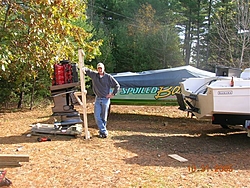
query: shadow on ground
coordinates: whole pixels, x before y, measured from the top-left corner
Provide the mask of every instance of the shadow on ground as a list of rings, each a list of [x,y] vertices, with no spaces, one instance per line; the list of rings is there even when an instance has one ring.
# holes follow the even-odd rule
[[[112,139],[116,140],[115,146],[132,152],[136,154],[135,157],[123,159],[125,162],[131,164],[136,164],[144,166],[169,166],[186,167],[191,165],[200,166],[208,166],[211,168],[215,168],[215,166],[231,166],[234,170],[241,169],[249,169],[249,162],[247,157],[250,151],[250,139],[247,135],[246,131],[241,127],[237,126],[230,129],[224,129],[219,126],[221,125],[212,125],[210,121],[185,118],[171,118],[160,116],[154,116],[127,114],[112,114],[109,120],[110,124],[109,130],[124,132],[125,135],[113,136]],[[168,154],[177,154],[187,159],[187,162],[183,163],[169,157]],[[167,125],[163,123],[168,121]]]

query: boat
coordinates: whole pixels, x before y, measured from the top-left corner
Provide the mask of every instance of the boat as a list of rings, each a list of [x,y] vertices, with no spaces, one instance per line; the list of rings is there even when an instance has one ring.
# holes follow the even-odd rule
[[[124,72],[120,73],[112,74],[114,78],[118,81],[121,87],[117,94],[111,100],[111,104],[126,105],[145,105],[162,106],[176,104],[176,98],[175,93],[179,93],[180,89],[179,83],[184,80],[188,78],[193,78],[212,77],[216,74],[206,71],[187,65],[188,66],[183,66],[166,69],[152,70],[145,71],[141,72]]]
[[[180,110],[187,111],[198,119],[211,119],[213,124],[220,124],[224,128],[228,128],[229,125],[242,125],[246,128],[250,130],[250,67],[240,74],[240,77],[230,76],[221,76],[197,78],[189,78],[182,82],[180,82],[180,88],[181,92],[176,94],[176,95]]]

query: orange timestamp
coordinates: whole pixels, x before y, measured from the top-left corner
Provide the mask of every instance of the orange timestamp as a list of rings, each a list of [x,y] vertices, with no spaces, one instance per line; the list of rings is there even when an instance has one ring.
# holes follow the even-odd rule
[[[188,166],[188,171],[191,172],[207,172],[211,171],[216,172],[232,172],[233,170],[233,166],[231,164],[227,165],[216,165],[212,166],[208,165],[204,165],[204,164],[200,166],[199,167],[194,164]]]

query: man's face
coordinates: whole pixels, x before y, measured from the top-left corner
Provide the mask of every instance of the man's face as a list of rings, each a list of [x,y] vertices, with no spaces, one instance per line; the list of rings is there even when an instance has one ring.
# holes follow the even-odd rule
[[[97,68],[99,74],[103,74],[104,72],[104,68],[100,67]]]

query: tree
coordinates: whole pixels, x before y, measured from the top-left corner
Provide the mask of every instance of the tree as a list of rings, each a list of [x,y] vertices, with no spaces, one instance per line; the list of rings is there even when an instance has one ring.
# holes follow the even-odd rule
[[[243,0],[245,1],[240,0],[236,0],[236,8],[237,15],[234,20],[235,26],[238,32],[237,33],[237,37],[236,37],[238,44],[239,42],[240,54],[238,67],[243,69],[249,67],[250,65],[249,56],[246,55],[249,54],[250,50],[250,5],[250,1],[248,0]]]
[[[115,1],[116,0],[110,1],[89,0],[90,8],[89,13],[93,19],[93,22],[98,34],[100,29],[105,35],[108,40],[108,49],[112,49],[109,60],[114,62],[105,61],[111,68],[112,66],[114,72],[129,71],[140,71],[144,70],[164,68],[181,65],[183,63],[180,51],[180,45],[178,34],[178,29],[174,23],[176,23],[179,16],[175,12],[169,9],[179,3],[173,2],[167,2],[163,0],[159,1],[141,1],[137,0]],[[104,54],[97,58],[99,59],[103,59]],[[105,50],[105,42],[101,49]]]
[[[99,46],[101,45],[102,40],[92,41],[92,34],[85,31],[86,13],[85,15],[86,4],[80,0],[67,1],[57,0],[23,0],[17,1],[1,0],[0,22],[1,26],[0,31],[0,80],[7,80],[15,85],[16,87],[12,88],[12,92],[18,92],[22,96],[23,89],[26,83],[31,81],[33,83],[38,77],[38,73],[41,69],[47,71],[51,77],[52,73],[53,65],[61,60],[65,59],[76,60],[78,48],[82,48],[86,53],[86,58],[89,60],[100,54]]]
[[[214,70],[215,64],[226,65],[230,65],[236,67],[244,67],[248,66],[249,58],[249,35],[248,30],[249,12],[249,0],[223,0],[219,1],[211,0],[183,0],[179,1],[167,0],[129,0],[119,1],[115,0],[109,1],[93,0],[89,0],[93,9],[91,16],[96,21],[94,25],[98,33],[102,33],[106,36],[108,53],[110,58],[98,57],[101,59],[108,59],[110,67],[115,71],[138,71],[148,69],[156,69],[182,65],[184,60],[186,65],[191,64],[203,69],[210,70]],[[238,33],[244,30],[244,32]]]
[[[213,20],[214,21],[211,36],[212,53],[210,59],[210,64],[215,65],[222,65],[239,68],[244,68],[249,66],[249,57],[246,55],[249,54],[249,51],[250,38],[249,33],[250,26],[249,17],[249,0],[243,1],[236,0],[226,3],[220,3],[216,4],[216,12],[214,13]]]

